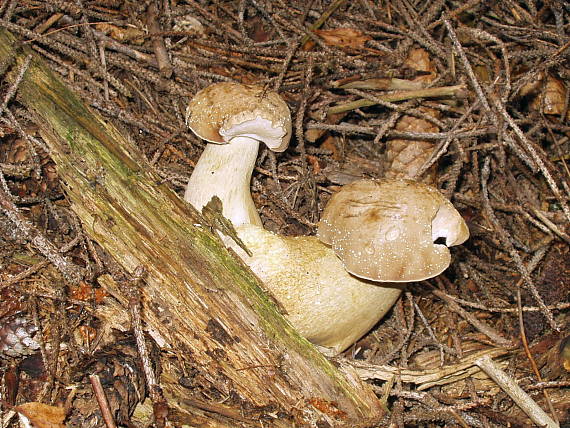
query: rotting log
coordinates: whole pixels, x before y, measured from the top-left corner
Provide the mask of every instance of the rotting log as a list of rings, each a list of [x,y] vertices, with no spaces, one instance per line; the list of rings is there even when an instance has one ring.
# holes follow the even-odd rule
[[[142,289],[143,307],[142,313],[147,329],[163,349],[165,371],[160,381],[170,406],[180,412],[192,414],[191,392],[177,381],[185,370],[194,372],[195,390],[210,391],[214,395],[229,397],[223,417],[229,427],[244,424],[243,409],[253,410],[257,418],[264,415],[264,426],[289,426],[328,421],[332,426],[365,426],[378,420],[383,412],[378,399],[367,385],[361,382],[354,373],[341,372],[290,326],[264,292],[259,281],[240,261],[230,254],[208,228],[201,225],[201,216],[160,181],[138,149],[114,128],[93,112],[34,56],[18,88],[18,99],[32,114],[57,166],[62,185],[86,232],[130,274],[142,266],[147,273]],[[10,33],[0,28],[0,64],[13,64],[5,79],[13,81],[20,65],[31,50],[20,45]],[[233,421],[231,414],[242,415]]]

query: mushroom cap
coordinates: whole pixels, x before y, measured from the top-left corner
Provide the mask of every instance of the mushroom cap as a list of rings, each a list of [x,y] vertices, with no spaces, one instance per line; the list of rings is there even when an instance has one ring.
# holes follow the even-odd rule
[[[287,148],[291,134],[291,118],[288,106],[276,92],[265,91],[263,87],[227,82],[220,82],[212,85],[198,92],[190,102],[186,111],[186,125],[199,137],[210,142],[222,144],[227,143],[234,137],[241,136],[249,137],[263,142],[273,151],[282,152]]]
[[[464,220],[450,202],[436,188],[411,180],[360,180],[347,185],[331,198],[322,215],[317,232],[318,238],[324,243],[331,246],[350,274],[374,281],[397,282],[419,281],[433,277],[441,273],[450,265],[451,256],[447,246],[462,244],[469,236],[469,230]],[[438,238],[445,238],[446,245],[435,243]]]

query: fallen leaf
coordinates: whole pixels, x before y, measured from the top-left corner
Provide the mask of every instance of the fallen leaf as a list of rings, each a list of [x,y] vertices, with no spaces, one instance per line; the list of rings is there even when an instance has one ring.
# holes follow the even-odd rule
[[[337,137],[333,135],[327,135],[327,136],[321,144],[320,147],[322,149],[331,151],[332,155],[332,158],[336,160],[340,160],[342,158],[342,154],[337,143]]]
[[[543,113],[549,115],[558,115],[563,114],[567,89],[562,81],[552,76],[548,76],[544,90],[543,96],[539,95],[534,99],[530,107],[535,110],[540,110],[541,104],[543,101],[542,108]]]
[[[408,67],[414,70],[428,73],[430,74],[421,75],[414,79],[415,82],[420,82],[429,83],[435,79],[437,75],[437,70],[433,62],[430,57],[430,55],[425,49],[419,48],[410,50],[408,56],[403,65]]]
[[[85,282],[81,281],[77,286],[71,286],[69,290],[70,298],[77,300],[84,301],[90,301],[94,300],[96,304],[102,303],[104,298],[107,297],[107,293],[101,288],[94,288]]]
[[[561,358],[562,358],[563,366],[566,370],[570,372],[570,335],[563,340],[561,342],[560,346],[559,346]]]
[[[139,45],[144,43],[145,33],[137,28],[129,26],[123,28],[118,26],[106,23],[100,23],[95,25],[95,28],[99,31],[112,38],[120,42],[128,41],[135,44]]]
[[[28,402],[14,408],[17,412],[26,417],[34,428],[64,428],[65,412],[63,408],[52,406],[37,402]]]
[[[314,176],[320,174],[322,169],[320,165],[319,160],[317,157],[311,155],[307,155],[307,160],[310,165],[311,165]]]
[[[314,30],[314,33],[321,37],[326,44],[330,46],[345,47],[357,49],[364,48],[364,45],[367,41],[373,39],[369,36],[365,35],[359,30],[350,28],[337,28],[339,29],[325,30]]]

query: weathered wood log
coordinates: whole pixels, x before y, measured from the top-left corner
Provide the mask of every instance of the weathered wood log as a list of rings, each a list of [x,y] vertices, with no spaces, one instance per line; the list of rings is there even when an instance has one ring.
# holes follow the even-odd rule
[[[258,279],[220,243],[207,227],[201,226],[201,216],[160,181],[138,149],[109,124],[93,112],[34,56],[18,90],[18,99],[33,115],[57,165],[63,187],[86,232],[128,272],[132,273],[141,265],[147,271],[143,288],[143,318],[149,331],[164,351],[164,372],[160,382],[172,408],[190,414],[196,406],[186,397],[193,396],[188,387],[216,396],[231,397],[225,404],[224,419],[229,427],[244,423],[243,409],[248,409],[258,417],[264,416],[264,426],[291,426],[326,421],[333,426],[362,426],[374,423],[382,414],[380,403],[369,387],[351,373],[341,373],[309,343],[293,330],[263,291]],[[30,49],[21,47],[10,33],[0,28],[0,64],[14,63],[6,78],[11,82]],[[194,372],[194,384],[182,386],[178,381],[183,372]],[[207,425],[225,426],[219,420]]]

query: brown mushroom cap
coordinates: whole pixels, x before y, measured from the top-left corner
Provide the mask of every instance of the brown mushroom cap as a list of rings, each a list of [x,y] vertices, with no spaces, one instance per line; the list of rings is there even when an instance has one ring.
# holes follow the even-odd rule
[[[356,276],[375,281],[398,282],[419,281],[438,275],[449,266],[451,257],[447,246],[462,244],[469,236],[468,227],[451,203],[435,188],[410,180],[360,180],[345,186],[331,198],[322,215],[317,234],[318,238],[326,244],[331,245],[337,255],[343,262],[348,272]],[[446,245],[433,243],[439,238],[445,238]]]
[[[210,142],[223,144],[238,136],[249,137],[265,143],[271,150],[280,152],[287,148],[291,134],[291,120],[288,106],[277,93],[265,90],[261,87],[225,82],[220,82],[212,85],[198,92],[190,102],[186,112],[186,122],[188,127],[201,138]]]

